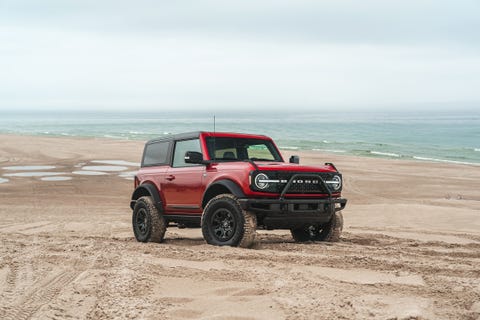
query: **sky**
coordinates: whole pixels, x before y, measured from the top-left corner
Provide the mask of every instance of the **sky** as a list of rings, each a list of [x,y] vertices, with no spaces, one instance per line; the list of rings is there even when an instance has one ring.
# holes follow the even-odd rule
[[[269,1],[256,0],[226,1],[183,0],[175,1],[147,0],[79,0],[0,0],[0,110],[209,110],[357,110],[480,110],[480,1],[374,0],[315,0]]]

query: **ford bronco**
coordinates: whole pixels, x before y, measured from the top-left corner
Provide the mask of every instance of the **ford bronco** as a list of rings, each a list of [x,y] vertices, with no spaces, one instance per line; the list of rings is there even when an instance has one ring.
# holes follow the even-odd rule
[[[298,156],[292,156],[287,164],[271,138],[261,135],[230,133],[195,132],[175,135],[148,141],[145,146],[140,169],[134,179],[135,189],[131,197],[130,206],[133,210],[132,224],[136,240],[143,242],[162,242],[167,227],[200,227],[205,240],[208,244],[247,247],[253,246],[257,227],[268,230],[279,229],[289,229],[295,241],[338,241],[343,227],[343,218],[341,211],[345,207],[347,200],[341,197],[342,176],[331,162],[320,166],[300,166]]]

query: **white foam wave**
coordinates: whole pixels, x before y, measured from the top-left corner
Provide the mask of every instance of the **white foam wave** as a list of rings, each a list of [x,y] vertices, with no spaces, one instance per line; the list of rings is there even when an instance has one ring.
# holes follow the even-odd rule
[[[344,150],[328,149],[324,149],[314,148],[311,150],[316,151],[326,152],[339,153],[343,153],[348,152]]]
[[[480,148],[474,148],[475,153],[476,152],[480,152]]]
[[[445,163],[460,164],[467,165],[480,166],[480,163],[475,163],[459,161],[451,160],[439,159],[435,158],[425,157],[413,156],[414,159],[425,161],[440,162]]]
[[[115,139],[120,139],[124,137],[120,136],[107,134],[104,134],[103,136],[104,138]]]
[[[369,153],[382,156],[397,157],[402,157],[399,154],[386,152],[370,151],[369,152]]]
[[[280,146],[280,149],[293,150],[297,150],[300,148],[298,147],[283,146]]]
[[[5,183],[9,181],[9,179],[4,178],[0,178],[0,184],[3,183]]]

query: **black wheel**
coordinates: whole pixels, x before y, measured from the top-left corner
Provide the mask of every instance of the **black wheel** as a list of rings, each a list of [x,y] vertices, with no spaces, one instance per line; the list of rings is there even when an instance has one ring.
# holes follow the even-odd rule
[[[291,229],[291,233],[295,241],[299,242],[314,241],[320,241],[335,242],[339,241],[341,232],[343,228],[343,216],[341,212],[336,212],[328,223],[321,225],[310,225],[295,229]]]
[[[203,236],[207,243],[220,246],[228,246],[251,247],[255,240],[257,220],[256,222],[256,215],[241,208],[236,197],[230,194],[221,194],[211,199],[205,207],[202,217],[201,224]]]
[[[133,231],[136,239],[141,242],[162,242],[166,231],[166,225],[164,217],[154,205],[151,197],[145,196],[138,199],[134,207],[132,218]]]

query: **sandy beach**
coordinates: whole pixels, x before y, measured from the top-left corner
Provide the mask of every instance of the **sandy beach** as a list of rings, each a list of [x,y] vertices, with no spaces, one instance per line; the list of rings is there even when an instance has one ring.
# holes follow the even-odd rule
[[[335,163],[345,178],[343,195],[350,201],[343,212],[345,223],[341,241],[337,243],[294,243],[288,231],[259,231],[254,249],[209,246],[203,241],[200,230],[168,228],[165,243],[139,243],[133,238],[129,200],[133,188],[132,173],[137,170],[144,142],[85,138],[58,138],[0,135],[0,319],[333,319],[480,319],[480,166],[367,158],[324,153],[283,151],[284,158],[298,153],[303,164]],[[97,166],[107,166],[101,175],[87,175],[85,171],[99,172]],[[41,166],[26,169],[20,166]]]

